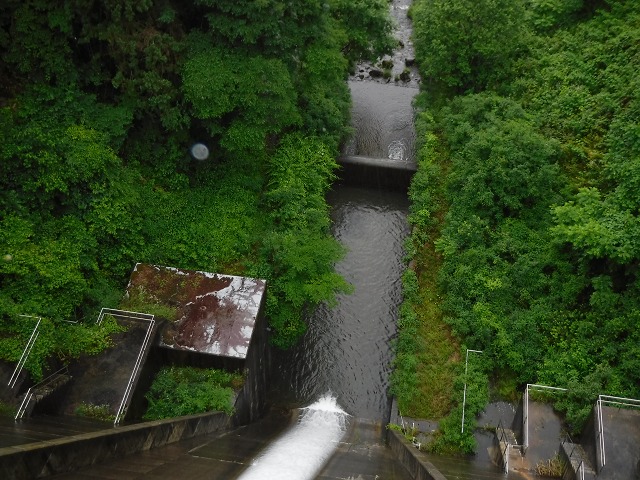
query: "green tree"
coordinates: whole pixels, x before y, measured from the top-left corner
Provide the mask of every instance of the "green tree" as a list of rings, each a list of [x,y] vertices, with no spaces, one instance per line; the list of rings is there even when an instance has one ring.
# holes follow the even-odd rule
[[[341,257],[344,252],[342,246],[330,235],[329,210],[323,198],[331,183],[337,165],[331,150],[318,139],[295,134],[286,136],[275,155],[270,159],[268,187],[265,197],[270,214],[271,227],[265,237],[262,249],[263,262],[267,265],[267,278],[270,282],[270,297],[267,303],[267,314],[276,333],[274,341],[279,347],[288,348],[307,330],[303,315],[323,301],[335,302],[335,293],[349,291],[349,286],[343,278],[334,271],[333,266]]]
[[[280,60],[223,51],[219,48],[207,48],[203,51],[196,51],[185,64],[183,75],[184,89],[186,97],[193,105],[195,117],[205,121],[206,126],[213,137],[219,136],[220,145],[230,154],[243,155],[255,155],[264,152],[270,137],[278,135],[287,128],[300,124],[296,94],[287,68]],[[279,115],[272,115],[275,110]]]
[[[416,43],[416,57],[426,84],[433,91],[454,92],[481,91],[511,76],[512,63],[518,54],[525,50],[527,34],[524,4],[522,0],[464,0],[452,2],[447,0],[419,0],[412,8],[412,14],[415,36],[419,39]]]

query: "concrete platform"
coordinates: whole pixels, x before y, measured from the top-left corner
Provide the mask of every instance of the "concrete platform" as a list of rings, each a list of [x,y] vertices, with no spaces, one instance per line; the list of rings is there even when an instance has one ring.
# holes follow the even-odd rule
[[[232,479],[237,477],[246,467],[253,457],[257,455],[271,440],[285,429],[291,421],[291,414],[281,412],[270,415],[263,420],[220,435],[216,434],[199,436],[191,439],[180,441],[170,445],[89,466],[74,472],[54,476],[49,478],[72,480],[101,480],[114,479],[123,480],[144,479],[167,480],[181,478],[193,480],[202,479]]]
[[[54,416],[38,416],[16,422],[13,418],[7,417],[0,417],[0,448],[52,440],[83,433],[98,431],[113,427],[111,422],[103,422],[82,417]]]
[[[598,472],[598,479],[607,480],[640,479],[640,409],[625,409],[613,407],[603,406],[602,410],[603,416],[605,464]]]
[[[109,479],[128,480],[140,479],[171,480],[178,478],[199,479],[233,479],[238,477],[258,454],[275,438],[285,431],[295,419],[295,415],[288,412],[277,412],[269,415],[263,420],[222,435],[208,435],[178,442],[174,444],[112,460],[81,469],[75,472],[49,477],[61,480],[105,480]],[[378,424],[354,421],[334,454],[316,478],[320,480],[345,479],[372,480],[376,478],[388,480],[411,480],[409,473],[395,458],[389,448],[383,444],[384,428]]]

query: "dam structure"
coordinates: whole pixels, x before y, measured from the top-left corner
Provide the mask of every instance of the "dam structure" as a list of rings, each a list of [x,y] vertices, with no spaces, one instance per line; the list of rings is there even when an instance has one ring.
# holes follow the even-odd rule
[[[415,168],[415,138],[412,101],[418,91],[415,68],[410,81],[387,84],[368,74],[357,73],[348,81],[353,99],[352,124],[355,133],[341,153],[339,177],[327,197],[333,222],[332,233],[347,249],[346,256],[335,267],[354,287],[353,295],[340,295],[336,307],[322,305],[308,317],[309,328],[300,344],[287,352],[264,348],[259,314],[254,333],[256,345],[248,347],[246,359],[232,356],[194,357],[190,347],[182,347],[176,341],[190,336],[189,325],[159,327],[153,344],[159,346],[149,358],[180,360],[203,365],[229,365],[244,361],[255,378],[240,399],[240,418],[229,419],[215,413],[158,421],[127,424],[97,431],[95,425],[65,425],[65,434],[42,437],[49,447],[37,453],[34,444],[8,446],[14,459],[0,470],[11,478],[36,478],[54,475],[59,479],[102,478],[272,478],[363,479],[386,478],[409,480],[413,477],[385,442],[392,404],[388,391],[398,307],[402,298],[403,243],[408,231],[408,185]],[[406,39],[404,56],[393,58],[397,70],[404,71],[411,42]],[[30,469],[13,469],[9,464],[24,462],[34,458],[36,464]],[[406,16],[406,1],[392,4],[392,13]],[[134,392],[127,415],[136,416],[136,396]],[[152,372],[141,369],[139,383],[147,382]],[[263,416],[265,406],[271,407]]]

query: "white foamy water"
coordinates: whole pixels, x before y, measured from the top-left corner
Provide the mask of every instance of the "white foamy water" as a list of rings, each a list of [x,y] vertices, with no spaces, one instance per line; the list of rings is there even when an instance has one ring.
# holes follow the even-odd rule
[[[267,479],[290,480],[302,480],[314,478],[327,461],[342,438],[346,430],[346,422],[348,415],[338,405],[335,398],[330,395],[325,395],[318,401],[303,409],[298,423],[286,432],[255,460],[249,468],[240,476],[240,480],[263,480]]]

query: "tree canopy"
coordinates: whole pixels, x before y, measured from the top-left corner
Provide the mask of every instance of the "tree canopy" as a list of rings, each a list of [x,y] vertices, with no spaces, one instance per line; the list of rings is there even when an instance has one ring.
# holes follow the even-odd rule
[[[639,37],[640,6],[634,1],[513,1],[451,2],[423,0],[413,3],[416,52],[426,83],[419,99],[420,165],[411,192],[413,205],[410,220],[414,227],[409,249],[416,259],[419,285],[434,292],[423,297],[432,299],[453,333],[465,347],[484,351],[480,361],[500,392],[511,393],[530,382],[576,389],[557,406],[565,411],[572,430],[579,431],[593,401],[593,392],[639,398],[638,360],[640,333],[639,222],[640,111],[638,107]],[[437,283],[430,283],[423,262],[430,257],[439,261]],[[449,445],[469,445],[451,428]],[[411,378],[410,370],[396,378]],[[453,415],[460,413],[452,400]],[[421,305],[411,307],[420,314]]]
[[[382,0],[328,0],[176,1],[172,0],[23,2],[11,0],[0,4],[0,246],[0,319],[22,313],[42,315],[56,321],[92,318],[100,306],[116,307],[133,265],[138,261],[265,278],[273,285],[269,309],[276,344],[290,346],[305,329],[303,311],[348,287],[332,268],[341,251],[328,232],[328,213],[322,197],[337,165],[332,160],[348,130],[350,99],[345,79],[353,62],[361,57],[375,57],[388,51],[393,42],[387,4]],[[189,155],[191,145],[202,141],[210,152],[208,159],[196,160]]]

